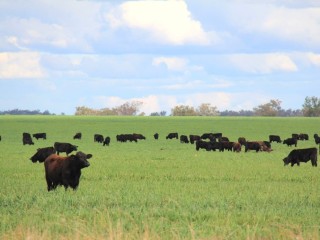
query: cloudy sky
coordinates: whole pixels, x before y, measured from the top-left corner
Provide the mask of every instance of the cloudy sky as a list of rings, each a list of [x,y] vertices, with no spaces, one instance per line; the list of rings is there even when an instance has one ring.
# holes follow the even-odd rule
[[[172,107],[182,104],[196,107],[203,103],[210,103],[221,111],[226,110],[249,110],[272,99],[282,100],[282,109],[301,109],[306,96],[320,96],[320,0],[165,0],[114,1],[74,0],[0,0],[0,111],[15,109],[48,110],[52,113],[74,114],[77,106],[85,106],[97,109],[118,106],[128,101],[138,100],[144,103],[141,110],[147,114],[164,110],[170,113]]]

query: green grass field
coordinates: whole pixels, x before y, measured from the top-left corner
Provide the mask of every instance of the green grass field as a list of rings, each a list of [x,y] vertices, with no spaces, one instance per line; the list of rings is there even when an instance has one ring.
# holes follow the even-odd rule
[[[0,145],[0,239],[320,239],[320,168],[313,168],[310,162],[302,163],[300,167],[284,167],[282,160],[293,149],[282,144],[272,143],[273,152],[250,152],[244,153],[195,151],[195,145],[181,143],[177,140],[166,140],[165,136],[170,132],[177,132],[181,134],[201,134],[207,132],[221,132],[231,140],[236,141],[240,135],[250,140],[267,140],[269,134],[279,134],[282,139],[290,137],[292,133],[308,133],[310,141],[299,141],[297,148],[316,147],[313,138],[314,133],[320,134],[320,118],[314,118],[190,117],[87,117],[65,116],[0,116],[0,134],[2,138]],[[55,191],[47,192],[43,164],[30,162],[29,158],[35,153],[37,148],[51,146],[55,141],[75,143],[82,152],[93,154],[90,167],[83,169],[78,191],[66,190],[61,186]],[[117,134],[136,132],[144,135],[148,138],[137,143],[119,143],[114,140]],[[47,140],[34,140],[35,146],[22,145],[22,132],[47,132]],[[93,136],[96,132],[112,138],[109,148],[93,142]],[[82,132],[82,140],[73,140],[73,136],[78,131]],[[159,133],[160,137],[158,141],[152,139],[155,132]]]

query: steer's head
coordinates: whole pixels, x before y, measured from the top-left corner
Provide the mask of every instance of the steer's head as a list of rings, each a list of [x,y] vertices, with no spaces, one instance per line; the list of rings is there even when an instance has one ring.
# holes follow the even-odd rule
[[[289,164],[291,160],[290,157],[286,157],[283,159],[284,165],[285,166]]]
[[[92,154],[86,154],[80,151],[76,153],[76,157],[78,161],[81,168],[89,167],[90,165],[90,164],[87,159],[90,159],[92,156]]]

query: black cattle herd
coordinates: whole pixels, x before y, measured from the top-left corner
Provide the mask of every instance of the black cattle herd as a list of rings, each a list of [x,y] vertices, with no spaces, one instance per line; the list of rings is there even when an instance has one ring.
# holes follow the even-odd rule
[[[33,163],[40,162],[44,162],[45,170],[45,175],[48,191],[54,190],[59,185],[64,186],[66,190],[70,186],[74,191],[78,187],[81,174],[81,169],[90,166],[89,160],[93,154],[86,154],[78,150],[78,146],[69,143],[55,142],[53,146],[42,148],[38,148],[36,153],[30,159]],[[180,135],[176,132],[167,134],[166,139],[179,139],[181,143],[194,144],[197,151],[201,149],[208,151],[218,151],[222,152],[226,151],[240,152],[243,146],[245,152],[252,150],[256,152],[264,151],[268,152],[272,152],[271,144],[273,142],[285,144],[290,147],[293,146],[297,147],[298,141],[309,141],[309,134],[292,134],[292,136],[283,140],[277,135],[269,135],[268,141],[248,141],[243,137],[239,137],[237,142],[232,142],[220,133],[205,133],[201,135]],[[301,149],[293,149],[283,160],[285,166],[289,164],[293,167],[296,163],[299,167],[301,162],[306,162],[311,161],[312,166],[316,167],[318,151],[316,147]],[[121,134],[116,136],[117,142],[137,142],[147,138],[141,134],[134,133],[132,134]],[[36,139],[47,139],[46,133],[36,133],[31,135],[30,133],[22,133],[22,139],[23,145],[34,145],[32,137]],[[99,143],[105,146],[109,146],[111,138],[108,136],[104,138],[102,134],[94,134],[93,141]],[[320,138],[318,134],[314,134],[314,138],[315,144],[319,144],[319,152],[320,150]],[[73,136],[73,139],[81,140],[83,134],[79,132]],[[155,133],[153,136],[155,140],[159,140],[159,134]],[[79,151],[74,155],[68,155],[74,151]],[[66,156],[59,156],[60,153],[66,153]],[[2,140],[0,135],[0,141]]]

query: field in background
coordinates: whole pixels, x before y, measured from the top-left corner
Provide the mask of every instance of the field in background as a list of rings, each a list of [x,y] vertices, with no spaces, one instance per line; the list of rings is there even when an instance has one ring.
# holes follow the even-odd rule
[[[194,145],[181,143],[177,140],[166,140],[165,136],[170,132],[176,132],[180,134],[201,134],[207,132],[221,132],[231,140],[236,141],[240,135],[250,140],[268,140],[268,134],[279,134],[282,139],[290,137],[292,133],[308,133],[311,140],[298,143],[298,148],[315,147],[313,136],[314,132],[320,134],[320,118],[281,118],[185,117],[87,117],[65,116],[0,116],[0,134],[2,138],[0,145],[0,239],[164,239],[254,239],[258,238],[271,239],[318,239],[320,234],[320,169],[312,167],[310,162],[293,167],[284,167],[282,160],[293,149],[282,144],[272,143],[272,153],[260,152],[251,152],[245,153],[196,151]],[[82,152],[93,154],[90,167],[83,170],[78,191],[66,190],[61,187],[52,192],[47,192],[43,164],[33,163],[28,159],[35,153],[37,148],[51,146],[55,141],[75,143]],[[119,143],[114,140],[117,133],[142,133],[148,139],[135,143]],[[47,132],[47,140],[34,140],[34,146],[22,145],[22,132],[36,133]],[[93,142],[93,136],[96,132],[112,138],[109,148]],[[82,140],[73,140],[73,136],[78,131],[82,132]],[[155,132],[159,133],[160,137],[158,141],[152,139]]]

